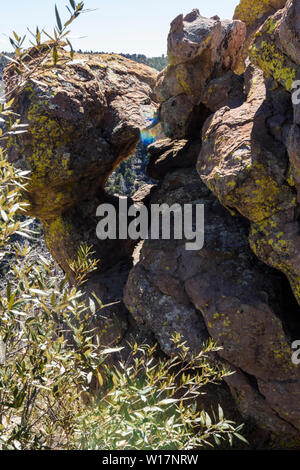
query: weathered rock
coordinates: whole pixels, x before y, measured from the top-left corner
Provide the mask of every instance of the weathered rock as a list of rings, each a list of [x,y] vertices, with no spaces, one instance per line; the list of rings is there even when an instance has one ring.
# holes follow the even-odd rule
[[[153,331],[162,349],[169,354],[173,351],[174,345],[171,338],[175,332],[180,333],[193,349],[199,351],[208,338],[207,331],[202,318],[191,304],[185,292],[184,287],[176,275],[178,264],[183,248],[182,241],[152,241],[145,241],[140,254],[140,261],[130,273],[124,295],[125,304],[137,322],[145,325]],[[169,174],[163,182],[162,187],[151,199],[151,204],[157,204],[166,203],[171,205],[175,202],[190,201],[199,196],[198,191],[201,183],[195,171],[181,169]],[[207,187],[201,186],[204,193],[208,192]]]
[[[221,109],[205,127],[205,140],[199,160],[198,171],[203,179],[226,207],[236,209],[253,223],[250,235],[250,243],[254,251],[264,262],[283,271],[289,279],[298,300],[300,300],[300,285],[298,252],[299,248],[299,241],[297,225],[295,221],[297,212],[297,200],[295,186],[298,190],[299,175],[298,164],[298,126],[292,126],[291,96],[280,88],[272,91],[273,84],[269,82],[265,83],[259,71],[249,80],[248,74],[254,74],[250,66],[246,75],[246,88],[248,92],[248,99],[239,109]],[[279,32],[287,37],[287,23],[290,27],[289,31],[295,31],[296,27],[291,18],[291,12],[295,13],[296,3],[290,0],[285,8],[267,20],[261,29],[255,44],[255,53],[250,56],[266,72],[289,90],[296,75],[284,75],[281,68],[279,56],[271,52],[267,54],[267,67],[265,66],[263,48],[259,49],[258,44],[274,46],[273,42],[275,37],[279,37]],[[284,59],[293,63],[286,54]],[[285,152],[288,147],[290,160]],[[263,40],[269,34],[268,43]],[[284,40],[280,47],[284,51]],[[274,66],[269,66],[272,59]]]
[[[237,73],[243,73],[245,70],[245,62],[249,54],[249,50],[259,29],[264,23],[268,17],[276,12],[276,10],[283,8],[287,0],[241,0],[235,11],[234,19],[243,21],[247,27],[246,39],[243,45],[239,60],[234,71]]]
[[[283,11],[283,17],[279,20],[279,24],[275,26],[275,30],[278,25],[278,33],[279,39],[278,44],[282,49],[285,54],[293,60],[296,64],[300,65],[300,7],[299,2],[293,0],[289,0],[286,5],[285,9]]]
[[[104,304],[114,304],[101,310],[97,326],[101,332],[103,344],[110,344],[123,338],[129,327],[128,313],[122,302],[122,292],[131,264],[131,257],[136,241],[98,241],[96,234],[96,226],[99,221],[96,217],[96,209],[101,203],[108,202],[118,207],[119,198],[107,196],[103,189],[107,179],[117,165],[133,153],[140,138],[140,130],[145,127],[157,110],[152,90],[158,73],[153,69],[116,55],[75,55],[74,61],[60,48],[58,64],[54,66],[51,61],[44,65],[44,70],[33,75],[26,86],[17,90],[14,106],[21,118],[21,122],[29,126],[27,133],[10,139],[8,143],[9,159],[22,168],[31,170],[32,179],[26,193],[30,204],[29,212],[42,220],[47,244],[55,259],[69,276],[71,281],[75,278],[69,263],[76,258],[79,246],[84,243],[92,247],[96,259],[100,260],[99,268],[85,287],[87,293],[93,290]],[[12,65],[5,70],[4,80],[9,93],[15,87],[18,78]],[[129,204],[138,202],[149,197],[151,187],[131,200]],[[33,56],[30,64],[32,68],[40,57],[30,51]]]
[[[147,329],[151,328],[162,349],[169,355],[172,351],[171,335],[175,332],[181,333],[188,346],[195,352],[199,352],[208,334],[223,348],[218,354],[234,370],[239,372],[226,380],[236,396],[241,411],[245,417],[252,417],[262,427],[275,433],[298,434],[294,427],[300,428],[300,411],[297,400],[300,388],[300,371],[291,361],[290,337],[277,313],[283,311],[288,285],[283,283],[282,276],[256,260],[248,245],[248,224],[240,217],[233,217],[198,179],[195,170],[186,168],[169,172],[165,177],[159,190],[155,192],[151,200],[152,204],[205,204],[205,247],[199,251],[186,251],[184,241],[172,240],[168,241],[150,240],[145,241],[141,250],[139,261],[130,273],[124,295],[125,304],[137,322]],[[291,391],[290,382],[295,385],[291,400],[286,403],[285,396]],[[300,313],[295,301],[292,307],[295,316]],[[250,382],[248,376],[255,377],[256,385]]]
[[[249,74],[251,74],[248,99],[240,108],[231,109],[227,107],[221,109],[205,124],[203,132],[203,144],[198,163],[198,171],[202,179],[226,207],[236,209],[243,215],[254,222],[260,222],[278,211],[296,207],[295,191],[288,182],[289,163],[283,141],[285,137],[284,130],[286,126],[286,136],[292,121],[290,95],[279,89],[267,98],[267,89],[262,73],[250,67]],[[275,116],[281,125],[281,133],[276,135],[278,141],[272,133]]]
[[[235,8],[234,18],[242,21],[249,27],[253,26],[257,20],[259,20],[273,14],[277,10],[283,8],[287,1],[288,0],[240,0],[239,5]]]
[[[211,80],[208,84],[203,91],[201,98],[202,103],[207,107],[210,111],[215,112],[219,109],[225,106],[229,106],[231,108],[235,108],[241,106],[245,99],[244,90],[243,88],[244,84],[242,77],[235,74],[231,71],[230,71],[220,77]]]
[[[248,71],[251,76],[248,88],[248,99],[241,107],[236,109],[222,108],[206,124],[203,134],[203,144],[198,163],[198,171],[202,179],[226,207],[230,210],[236,210],[252,222],[250,237],[251,247],[261,260],[285,273],[290,281],[298,301],[300,301],[300,277],[298,253],[299,247],[299,238],[296,220],[297,208],[297,198],[293,180],[291,176],[291,168],[285,146],[293,118],[290,95],[281,88],[270,91],[260,72],[251,68]]]
[[[32,180],[28,193],[31,214],[44,219],[54,218],[82,201],[83,197],[82,189],[84,184],[84,200],[92,199],[103,186],[113,169],[124,159],[133,153],[140,136],[140,129],[146,126],[147,118],[152,117],[156,110],[152,89],[157,73],[150,68],[119,56],[109,55],[76,55],[74,61],[68,62],[65,53],[61,50],[61,57],[56,67],[50,64],[34,80],[30,80],[25,89],[16,96],[15,108],[20,114],[22,123],[29,124],[29,132],[11,140],[9,144],[10,159],[20,166],[32,170]],[[6,69],[4,79],[9,92],[14,83],[14,68],[11,66]]]
[[[157,73],[150,68],[119,56],[109,55],[76,55],[74,60],[66,63],[66,55],[62,49],[57,67],[50,64],[16,96],[15,108],[21,117],[21,122],[29,125],[29,132],[10,140],[8,145],[9,157],[17,165],[32,171],[32,178],[27,194],[30,204],[30,213],[41,219],[45,223],[46,235],[51,249],[58,252],[56,258],[65,268],[79,241],[91,241],[93,245],[97,245],[95,230],[96,218],[96,208],[106,196],[102,190],[109,175],[118,164],[133,152],[140,137],[140,129],[146,126],[148,118],[153,116],[157,109],[152,91]],[[4,79],[9,92],[14,83],[14,68],[11,66],[6,69]],[[112,251],[107,247],[105,251]]]
[[[197,167],[201,178],[227,209],[233,213],[237,211],[251,222],[250,245],[255,254],[265,263],[282,271],[288,278],[298,301],[300,303],[299,238],[298,218],[299,186],[299,151],[300,135],[298,125],[293,123],[292,105],[290,91],[294,80],[299,76],[297,48],[299,20],[297,22],[299,5],[292,0],[287,2],[286,7],[269,18],[267,9],[260,15],[264,22],[256,37],[250,57],[263,71],[266,77],[272,77],[266,80],[261,72],[250,65],[246,71],[245,78],[246,101],[239,107],[223,107],[207,120],[203,130],[203,143]],[[226,293],[219,305],[210,312],[210,290],[217,289],[211,296],[217,298],[219,290],[224,292],[226,284],[219,275],[213,275],[211,282],[209,273],[204,276],[200,273],[185,286],[191,301],[201,310],[210,334],[214,338],[221,336],[224,348],[220,355],[239,370],[228,382],[243,414],[254,414],[268,428],[278,433],[281,427],[283,433],[290,436],[299,428],[299,371],[291,362],[290,342],[299,335],[299,321],[293,320],[282,309],[278,319],[274,301],[266,308],[259,304],[245,306],[237,285],[233,288],[239,308],[234,314],[234,303],[228,302]],[[228,271],[226,278],[230,286],[234,285]],[[258,24],[249,17],[248,25]],[[258,291],[250,296],[258,299]],[[289,396],[288,406],[283,395]],[[257,281],[260,275],[256,272],[254,277]],[[241,376],[240,371],[246,372],[246,376]],[[283,420],[280,424],[277,420],[278,416]],[[274,9],[284,6],[275,4]],[[249,283],[246,291],[252,290]]]
[[[156,141],[156,142],[148,147],[149,159],[149,163],[147,167],[147,175],[152,178],[159,180],[163,178],[171,169],[194,167],[196,163],[198,154],[199,154],[201,147],[201,139],[193,141],[183,140],[177,141],[173,141],[169,139],[164,139]]]
[[[299,2],[289,1],[286,6],[276,25],[274,33],[276,38],[276,43],[292,63],[294,74],[295,81],[300,79],[300,7]],[[294,106],[294,123],[290,130],[287,145],[292,171],[292,175],[298,196],[298,204],[300,201],[300,154],[299,150],[300,136],[300,105],[297,103],[298,93],[293,100]],[[295,88],[294,82],[291,88]],[[300,82],[295,82],[297,86]]]
[[[159,76],[156,89],[161,105],[162,125],[170,137],[186,139],[159,141],[150,147],[149,173],[163,180],[160,188],[151,199],[151,203],[205,203],[205,247],[198,252],[185,251],[184,241],[145,241],[140,251],[139,259],[130,274],[125,290],[125,303],[138,322],[151,329],[165,351],[171,353],[170,337],[176,327],[192,349],[198,351],[205,337],[202,318],[211,337],[224,347],[218,355],[236,372],[226,380],[243,416],[250,417],[263,428],[287,439],[298,440],[300,428],[300,370],[291,360],[291,342],[300,335],[299,308],[284,276],[258,261],[251,252],[248,240],[249,231],[247,223],[237,213],[250,221],[250,245],[255,254],[265,263],[282,271],[287,276],[299,303],[300,297],[297,182],[291,175],[298,158],[298,129],[293,129],[293,112],[290,93],[281,87],[282,82],[273,73],[267,81],[261,71],[249,64],[244,77],[245,97],[241,86],[235,96],[230,93],[241,79],[230,71],[216,75],[210,70],[207,77],[199,72],[204,63],[208,64],[204,48],[189,44],[189,27],[186,23],[202,23],[195,11],[184,20],[179,16],[172,25],[169,42],[172,51],[170,67]],[[188,125],[192,103],[199,108],[200,102],[202,106],[202,118],[209,110],[215,112],[204,124],[202,146],[197,168],[202,180],[217,197],[224,207],[195,178],[193,169],[183,162],[193,161],[188,152],[193,142]],[[277,3],[259,12],[253,21],[249,18],[248,25],[257,29],[281,6]],[[209,37],[209,28],[216,33],[215,24],[208,22],[203,30],[203,41]],[[293,147],[295,158],[290,161],[287,152],[287,146]],[[179,43],[185,37],[185,43],[175,59]],[[176,110],[170,118],[171,108],[170,103],[176,103]],[[198,131],[202,126],[201,117],[198,121]],[[196,59],[202,55],[202,62]],[[181,103],[188,103],[185,109]],[[285,15],[286,10],[277,16]]]
[[[172,22],[168,40],[168,53],[170,65],[159,75],[155,89],[158,100],[162,103],[161,110],[161,117],[165,133],[170,137],[179,139],[190,137],[190,127],[197,114],[197,121],[200,115],[205,117],[204,103],[210,111],[215,111],[217,106],[223,106],[230,101],[233,83],[221,78],[219,82],[214,82],[217,78],[234,68],[245,36],[246,29],[244,24],[239,21],[222,21],[216,18],[208,19],[201,16],[198,10],[194,10],[184,18],[181,14]],[[211,90],[223,88],[219,98],[219,103],[210,97]],[[201,114],[198,108],[202,103]],[[202,124],[198,123],[198,129]]]
[[[195,9],[184,17],[180,15],[172,21],[168,41],[168,55],[170,65],[176,65],[193,61],[197,58],[202,57],[212,58],[206,65],[210,70],[210,74],[215,66],[227,69],[231,67],[237,58],[237,53],[244,39],[245,28],[241,22],[228,20],[222,21],[216,17],[209,19],[201,16],[199,10]]]
[[[297,199],[300,204],[300,148],[299,144],[300,140],[300,126],[295,123],[291,128],[289,134],[287,145],[289,156],[290,161],[292,169],[292,175],[293,182],[297,190]]]
[[[257,66],[263,70],[266,76],[271,76],[289,91],[292,89],[293,82],[300,77],[300,55],[299,50],[300,32],[299,17],[300,13],[299,4],[296,0],[289,0],[284,8],[268,18],[257,32],[253,46],[251,47],[250,58]]]

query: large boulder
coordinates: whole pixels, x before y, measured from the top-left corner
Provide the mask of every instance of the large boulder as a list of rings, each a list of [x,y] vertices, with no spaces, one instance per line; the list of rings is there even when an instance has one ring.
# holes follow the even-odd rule
[[[8,143],[9,157],[15,164],[32,171],[32,179],[28,192],[31,214],[44,219],[52,219],[73,207],[82,201],[93,198],[104,185],[110,174],[119,163],[133,153],[140,136],[140,130],[147,125],[148,120],[155,114],[157,107],[153,100],[153,88],[157,74],[155,70],[117,55],[76,55],[72,61],[61,48],[59,63],[55,66],[50,62],[44,65],[44,70],[32,76],[23,89],[19,90],[15,96],[15,109],[20,115],[22,123],[30,125],[27,133],[10,139]],[[18,78],[13,64],[6,69],[4,79],[8,93],[14,87]],[[39,58],[34,56],[29,65],[32,69]]]
[[[268,17],[276,12],[276,10],[283,8],[287,0],[241,0],[239,5],[235,9],[234,19],[243,21],[247,27],[246,39],[243,45],[239,60],[236,66],[236,73],[243,73],[245,70],[245,62],[249,54],[249,50],[254,40],[259,29],[265,22]]]
[[[278,435],[282,433],[289,437],[297,435],[296,428],[300,430],[300,410],[299,406],[300,370],[291,363],[291,345],[292,325],[297,324],[299,310],[286,280],[279,274],[258,261],[251,251],[248,242],[248,225],[243,218],[231,215],[199,179],[193,167],[170,170],[164,178],[160,188],[151,198],[151,204],[205,204],[205,247],[199,251],[186,251],[185,240],[146,240],[141,248],[137,263],[131,271],[124,292],[124,302],[140,327],[153,332],[161,347],[168,355],[173,353],[172,335],[179,332],[193,352],[199,352],[209,336],[222,348],[217,355],[236,373],[226,379],[244,417],[251,418],[262,428]],[[290,319],[284,317],[284,312],[289,298]]]
[[[264,262],[282,271],[288,276],[297,298],[300,303],[299,239],[296,219],[297,209],[297,195],[292,176],[292,170],[286,150],[286,144],[293,119],[292,107],[290,94],[281,88],[271,91],[266,85],[262,73],[250,66],[249,74],[250,78],[248,100],[238,109],[223,108],[207,121],[203,131],[203,144],[197,166],[200,177],[216,195],[224,206],[232,211],[236,210],[251,222],[250,242],[254,251]]]
[[[250,58],[255,65],[249,63],[244,76],[247,99],[239,108],[223,107],[207,120],[202,131],[203,144],[198,160],[197,169],[202,180],[232,214],[239,213],[250,221],[249,241],[253,252],[265,263],[283,272],[288,279],[299,305],[300,301],[300,282],[299,259],[300,241],[298,224],[299,202],[299,132],[297,116],[297,107],[293,110],[291,95],[294,80],[300,77],[298,52],[299,3],[292,0],[286,2],[285,8],[274,13],[281,5],[277,4],[269,10],[263,10],[256,20],[263,23],[255,36],[254,44],[251,49]],[[271,409],[286,422],[299,430],[299,372],[296,366],[292,372],[289,344],[299,336],[299,320],[296,313],[293,321],[289,316],[287,309],[283,309],[278,323],[278,310],[273,310],[273,315],[264,317],[263,312],[252,322],[254,312],[251,307],[237,330],[236,340],[233,333],[224,350],[224,359],[237,364],[238,356],[239,372],[230,379],[232,391],[244,413],[253,413],[257,420],[265,420],[266,426],[271,427],[269,417]],[[269,350],[251,357],[251,325],[259,325],[262,320]],[[222,337],[225,324],[218,321],[218,316],[210,316],[210,333],[214,338],[219,330]],[[266,364],[281,358],[282,362],[272,377],[272,368],[264,371],[259,358],[268,357],[270,352],[272,359],[267,359]],[[244,353],[238,354],[234,343],[247,340],[245,360],[252,364],[250,368],[242,364]],[[259,391],[270,410],[261,411],[262,400],[251,399],[251,384]],[[194,299],[201,303],[205,291],[193,283]],[[254,342],[261,352],[265,349],[260,342],[261,336],[256,331]],[[240,371],[246,371],[252,379],[242,384]],[[234,321],[229,314],[230,328],[241,317],[236,316]],[[249,15],[248,27],[258,24]],[[284,343],[277,349],[279,335]],[[290,430],[281,429],[284,434],[290,434]],[[289,404],[282,398],[289,395]],[[284,291],[283,298],[288,299],[288,294]],[[234,351],[230,359],[232,347]]]
[[[16,166],[31,171],[31,179],[25,195],[29,203],[28,212],[42,221],[47,244],[55,259],[73,282],[75,276],[69,264],[77,257],[78,246],[85,243],[92,248],[93,256],[100,261],[97,271],[85,286],[87,293],[95,292],[104,304],[114,304],[101,310],[97,326],[101,332],[103,343],[108,344],[123,338],[131,324],[122,301],[122,292],[131,264],[130,258],[135,245],[133,241],[99,241],[96,235],[96,227],[99,220],[96,216],[97,206],[106,202],[113,204],[118,211],[119,198],[106,195],[103,188],[109,176],[121,161],[133,154],[140,137],[140,131],[148,125],[158,109],[154,99],[153,90],[157,73],[154,69],[117,55],[75,55],[74,60],[60,47],[58,64],[53,65],[52,58],[34,73],[25,85],[21,87],[13,65],[8,66],[3,77],[7,91],[15,98],[14,109],[20,116],[22,124],[28,124],[28,132],[10,138],[7,145],[9,158]],[[34,71],[45,51],[28,50],[28,66]],[[148,187],[144,192],[129,200],[129,204],[147,199],[152,187]]]
[[[201,138],[192,141],[184,139],[180,140],[162,139],[158,140],[148,147],[149,162],[146,170],[149,177],[158,180],[163,179],[165,175],[175,168],[187,168],[195,166],[201,147]]]
[[[253,63],[263,70],[266,76],[271,76],[289,91],[291,91],[295,80],[300,77],[300,54],[299,50],[300,40],[300,10],[299,3],[295,0],[289,0],[284,9],[280,10],[266,20],[256,34],[255,40],[251,48],[250,57]]]
[[[209,19],[202,16],[197,8],[185,16],[181,14],[173,20],[168,38],[168,56],[170,65],[177,65],[189,62],[193,62],[196,58],[208,59],[202,67],[209,69],[222,67],[225,69],[231,67],[237,59],[237,54],[244,38],[245,27],[240,21],[234,21],[228,20],[222,21],[216,16]]]
[[[203,146],[198,163],[198,171],[202,179],[218,197],[221,202],[231,210],[235,209],[251,221],[250,243],[253,250],[263,261],[285,273],[290,281],[296,297],[300,303],[300,287],[299,254],[300,240],[296,223],[299,196],[297,196],[299,177],[298,163],[297,126],[293,125],[293,115],[292,102],[290,92],[293,81],[297,76],[297,58],[293,48],[279,38],[280,34],[287,38],[287,31],[292,31],[297,39],[297,3],[292,0],[286,3],[286,8],[266,19],[258,34],[250,56],[262,71],[256,69],[250,64],[245,75],[245,85],[247,92],[247,99],[241,107],[233,109],[222,108],[205,124],[203,132]],[[293,64],[293,73],[289,73],[289,68],[282,67],[281,56],[287,62]],[[268,47],[278,47],[278,51],[265,53]],[[289,150],[290,160],[286,151]]]
[[[239,52],[245,38],[246,30],[244,23],[230,20],[222,21],[216,16],[210,19],[202,17],[198,10],[194,10],[184,18],[181,14],[172,22],[168,40],[168,48],[169,66],[159,75],[155,90],[159,101],[162,103],[161,110],[161,117],[165,133],[170,137],[180,139],[192,136],[196,121],[199,129],[199,122],[207,116],[210,110],[211,94],[215,95],[214,88],[223,89],[219,96],[223,98],[219,106],[224,105],[231,99],[232,89],[232,81],[220,79],[216,84],[215,80],[234,68],[239,56]],[[216,103],[212,103],[212,111],[216,110]],[[213,80],[212,84],[208,83]]]
[[[283,8],[287,1],[288,0],[240,0],[239,5],[235,8],[234,18],[242,21],[249,27],[253,26],[256,22],[269,16],[273,14],[277,10]]]
[[[80,241],[86,241],[95,246],[102,260],[105,252],[113,253],[107,248],[99,253],[95,231],[96,217],[96,207],[107,198],[103,189],[109,176],[122,160],[133,154],[140,137],[140,130],[147,126],[157,109],[152,90],[157,74],[155,70],[117,55],[76,55],[72,62],[62,48],[59,52],[60,59],[56,67],[50,62],[45,65],[43,71],[31,78],[23,89],[19,90],[15,96],[14,108],[20,114],[21,122],[28,125],[28,132],[11,138],[8,143],[9,159],[18,166],[31,171],[32,178],[26,194],[30,204],[29,212],[43,221],[48,242],[52,251],[56,252],[56,258],[65,269]],[[17,78],[12,64],[5,70],[4,79],[8,93],[15,86]],[[34,56],[30,65],[33,69],[37,58]]]

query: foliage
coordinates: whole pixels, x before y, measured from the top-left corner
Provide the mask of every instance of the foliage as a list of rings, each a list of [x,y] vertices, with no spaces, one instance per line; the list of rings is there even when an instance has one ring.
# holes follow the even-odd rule
[[[168,64],[168,57],[163,54],[162,56],[158,57],[149,57],[149,58],[144,55],[140,54],[121,54],[121,55],[137,62],[142,63],[158,70],[158,71],[162,71]]]
[[[107,449],[114,450],[180,450],[195,449],[205,446],[220,445],[222,441],[227,440],[232,444],[234,436],[241,440],[245,440],[239,433],[242,426],[235,428],[234,423],[225,419],[220,405],[217,417],[213,411],[211,416],[204,410],[197,410],[197,399],[201,398],[203,387],[209,383],[219,383],[223,377],[231,374],[224,367],[210,366],[207,356],[218,349],[211,343],[197,355],[193,356],[177,334],[173,339],[179,352],[170,359],[156,359],[156,347],[133,345],[130,359],[125,364],[121,362],[114,369],[105,367],[105,374],[107,378],[107,391],[93,408],[82,419],[80,425],[79,447],[83,449],[87,448],[95,450]]]
[[[112,194],[117,194],[125,196],[131,196],[145,183],[152,184],[153,180],[146,176],[146,169],[148,162],[148,158],[146,146],[141,141],[137,147],[134,155],[122,162],[108,180],[105,188],[108,193]]]
[[[74,287],[70,287],[65,280],[61,281],[55,276],[50,262],[42,257],[38,259],[34,258],[28,245],[8,244],[9,237],[16,232],[27,234],[29,221],[20,222],[16,218],[16,212],[21,206],[21,191],[24,185],[24,174],[12,168],[1,154],[0,165],[0,190],[1,210],[0,235],[1,257],[7,255],[9,245],[10,269],[6,275],[7,283],[0,296],[0,333],[1,355],[0,380],[0,443],[3,448],[12,448],[33,449],[47,447],[62,447],[68,443],[75,429],[73,418],[81,407],[80,394],[88,390],[92,375],[96,374],[99,366],[103,360],[103,354],[99,353],[99,345],[91,327],[93,315],[84,301],[83,294]],[[95,268],[83,251],[76,264],[81,280],[83,269],[86,273]]]
[[[14,92],[27,84],[29,79],[34,82],[42,69],[51,59],[54,65],[59,61],[59,51],[61,46],[69,46],[71,59],[73,59],[74,53],[73,47],[68,37],[70,32],[69,27],[80,15],[91,10],[84,9],[84,1],[78,2],[74,0],[69,0],[69,5],[66,6],[69,14],[67,21],[63,22],[56,6],[55,7],[56,25],[51,34],[44,30],[40,30],[38,26],[35,32],[28,30],[32,38],[30,41],[32,48],[28,50],[24,49],[26,35],[20,35],[13,31],[13,35],[9,39],[14,51],[14,56],[13,58],[8,55],[2,54],[2,57],[12,64],[16,73],[14,87],[9,91],[12,97]],[[38,57],[37,61],[31,60],[34,55]],[[43,41],[43,35],[47,40]]]
[[[50,261],[33,255],[28,244],[13,243],[11,238],[15,233],[30,238],[29,227],[32,221],[27,218],[20,218],[19,213],[27,209],[22,200],[22,195],[26,188],[28,173],[15,169],[6,159],[3,148],[0,149],[0,262],[9,256],[9,269],[6,275],[6,287],[1,289],[0,303],[0,446],[4,449],[68,448],[75,429],[75,418],[82,406],[81,393],[88,392],[92,377],[97,375],[98,368],[105,358],[99,347],[99,339],[92,329],[93,313],[86,303],[84,295],[78,288],[84,281],[85,276],[95,268],[95,262],[91,261],[90,250],[86,247],[81,248],[77,260],[73,261],[72,268],[78,283],[76,287],[69,286],[66,280],[61,280],[53,274],[54,270]],[[71,0],[70,18],[63,27],[56,7],[57,25],[54,32],[54,38],[50,38],[46,48],[47,54],[52,53],[55,62],[55,49],[60,40],[67,35],[66,27],[83,11],[83,1],[78,4]],[[23,84],[32,75],[25,62],[26,52],[22,51],[23,39],[15,33],[11,42],[15,49],[15,56],[13,62]],[[14,101],[1,105],[1,119],[6,125],[6,132],[0,134],[2,141],[9,135],[27,131],[10,109]],[[41,46],[41,33],[37,27],[35,48]],[[39,63],[37,70],[42,67]]]

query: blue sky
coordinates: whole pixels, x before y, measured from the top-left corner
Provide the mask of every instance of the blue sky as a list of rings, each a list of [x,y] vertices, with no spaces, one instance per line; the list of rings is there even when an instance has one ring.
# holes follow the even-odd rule
[[[96,50],[108,52],[142,53],[148,56],[156,56],[166,52],[166,43],[170,22],[180,13],[186,14],[194,8],[198,8],[203,16],[209,17],[217,14],[222,18],[231,18],[239,0],[150,0],[146,1],[140,0],[85,0],[85,8],[97,8],[98,10],[82,16],[72,28],[73,43],[76,49],[91,50]],[[13,29],[19,34],[25,33],[27,26],[33,29],[38,25],[47,29],[52,28],[55,21],[54,12],[54,6],[56,2],[60,12],[64,12],[68,0],[0,0],[1,9],[0,26],[0,50],[9,50],[9,41],[5,35],[10,35]]]

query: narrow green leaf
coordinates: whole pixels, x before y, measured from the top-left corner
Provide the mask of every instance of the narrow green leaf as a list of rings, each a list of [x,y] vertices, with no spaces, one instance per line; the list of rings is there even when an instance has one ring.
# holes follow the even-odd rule
[[[57,49],[55,46],[53,49],[53,57],[54,65],[56,65],[58,61],[58,54]]]
[[[20,39],[18,35],[13,31],[13,34],[17,42],[19,43]]]
[[[58,29],[61,33],[62,30],[62,24],[58,11],[56,4],[55,7],[55,11],[57,23]]]
[[[235,438],[236,437],[243,442],[247,444],[249,444],[249,443],[243,436],[238,433],[234,433]]]

